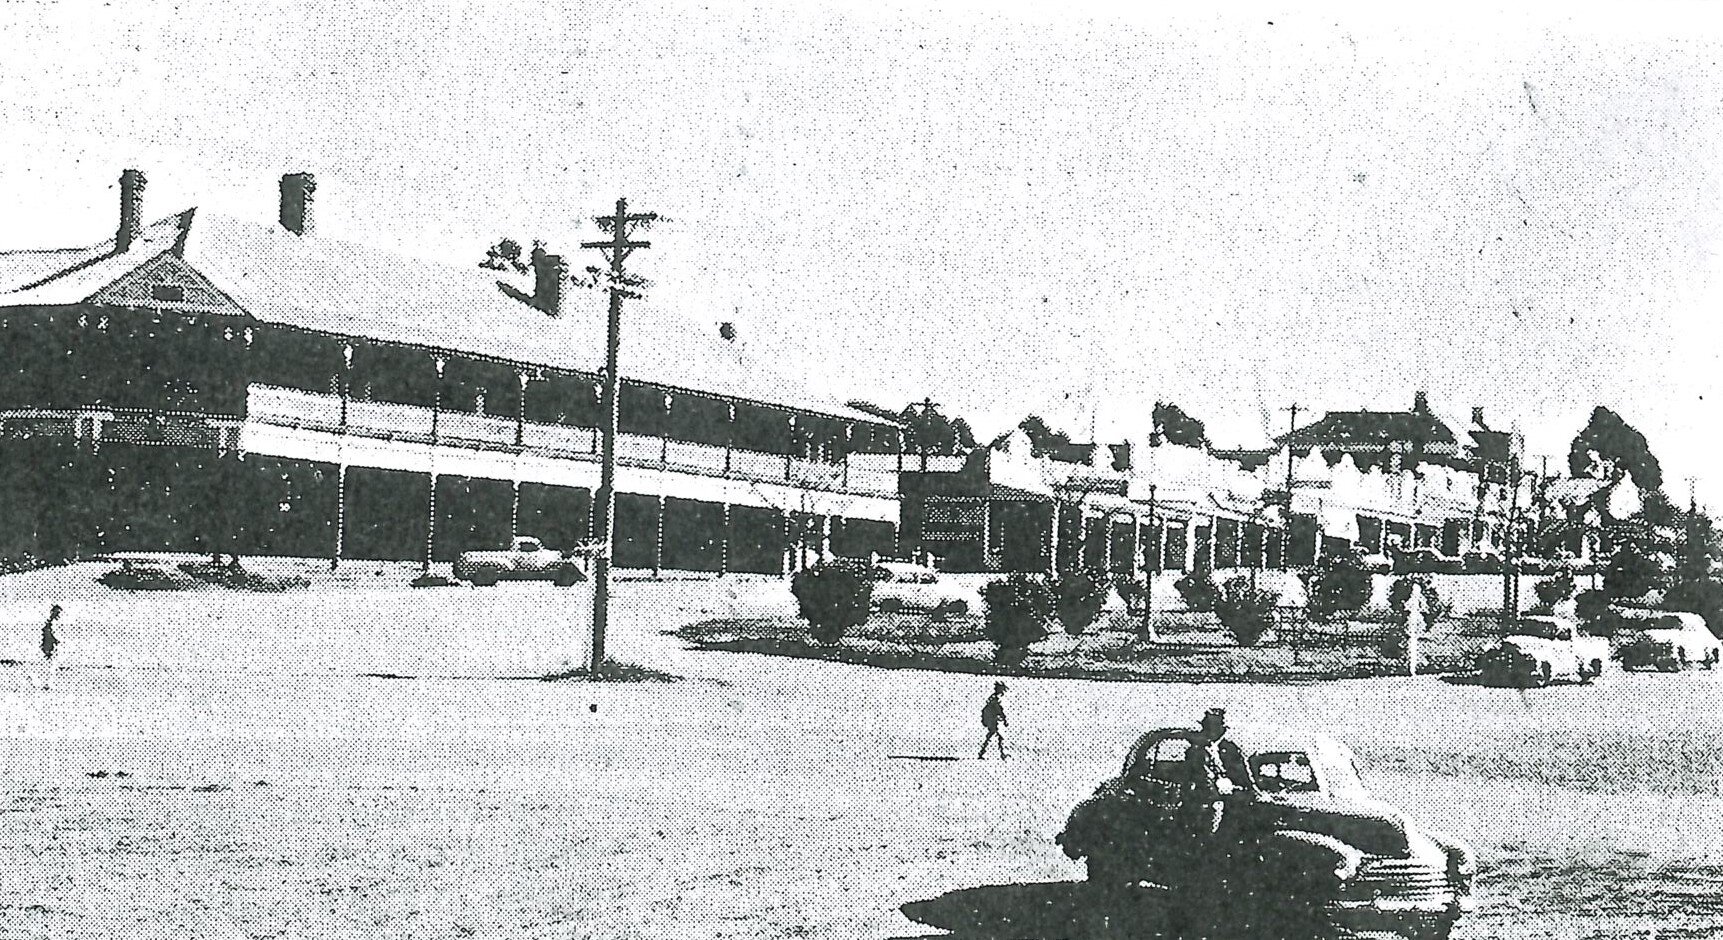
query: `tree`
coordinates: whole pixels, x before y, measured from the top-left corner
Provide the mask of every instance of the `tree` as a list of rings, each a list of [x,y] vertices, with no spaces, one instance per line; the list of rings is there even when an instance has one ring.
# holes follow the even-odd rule
[[[1054,430],[1039,415],[1030,414],[1018,426],[1030,440],[1032,455],[1037,457],[1052,456],[1061,456],[1067,453],[1074,443],[1067,434]]]
[[[873,582],[868,570],[857,566],[822,563],[797,572],[792,579],[791,590],[797,601],[799,615],[810,623],[810,636],[817,642],[824,644],[836,643],[848,630],[866,621],[870,608]]]
[[[1310,576],[1307,592],[1307,610],[1311,619],[1325,623],[1360,610],[1368,602],[1371,591],[1371,578],[1359,551],[1355,548],[1339,554],[1326,554],[1318,560]]]
[[[982,591],[985,608],[985,634],[996,646],[996,658],[1007,661],[1022,658],[1030,645],[1046,636],[1048,620],[1054,611],[1055,599],[1052,589],[1043,578],[1015,572],[1005,578],[989,582]]]
[[[485,259],[478,263],[480,267],[488,270],[511,271],[524,274],[529,268],[529,264],[521,260],[523,251],[521,244],[510,238],[504,238],[487,250]],[[543,244],[535,242],[535,245]]]
[[[1251,586],[1248,578],[1238,577],[1229,580],[1222,585],[1215,601],[1215,611],[1221,624],[1233,637],[1240,646],[1253,647],[1273,625],[1273,614],[1280,597],[1275,592]]]
[[[1643,435],[1608,408],[1598,405],[1593,411],[1587,424],[1571,442],[1568,467],[1574,477],[1610,477],[1617,473],[1626,473],[1644,491],[1660,490],[1663,480],[1661,467]]]
[[[1169,402],[1158,402],[1153,406],[1152,421],[1158,435],[1158,441],[1179,446],[1206,448],[1209,444],[1204,423],[1190,416],[1177,405]]]
[[[1619,600],[1626,600],[1640,598],[1658,586],[1662,572],[1656,560],[1632,546],[1621,546],[1612,556],[1604,573],[1604,588],[1610,597]]]
[[[1055,614],[1067,633],[1074,636],[1082,635],[1097,619],[1104,605],[1110,586],[1109,580],[1103,572],[1083,567],[1079,567],[1054,577],[1050,583],[1055,599]]]
[[[904,444],[906,453],[954,456],[960,456],[974,449],[976,444],[972,428],[964,418],[947,418],[930,399],[907,405],[898,412],[864,401],[848,401],[847,406],[856,410],[904,425]]]

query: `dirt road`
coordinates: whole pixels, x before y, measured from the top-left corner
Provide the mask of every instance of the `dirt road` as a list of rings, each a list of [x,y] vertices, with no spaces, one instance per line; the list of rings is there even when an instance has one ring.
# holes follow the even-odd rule
[[[123,597],[95,594],[82,603],[90,638],[129,666],[88,660],[63,672],[53,693],[27,688],[16,665],[1,676],[0,777],[0,935],[23,937],[684,937],[1101,936],[1119,926],[1096,923],[1066,883],[1080,875],[1050,841],[1071,805],[1116,768],[1126,742],[1143,726],[1190,721],[1211,705],[1246,720],[1325,728],[1355,746],[1370,784],[1415,816],[1471,840],[1482,856],[1481,913],[1461,926],[1459,937],[1697,935],[1723,931],[1723,846],[1718,839],[1723,682],[1709,674],[1614,676],[1598,687],[1515,692],[1403,679],[1272,686],[1206,686],[1011,680],[1009,762],[975,761],[978,710],[992,679],[683,650],[663,629],[767,600],[727,584],[621,584],[614,655],[687,677],[681,683],[636,685],[371,678],[207,658],[184,670],[150,646],[150,625],[126,621]],[[495,624],[417,624],[416,630],[502,629],[513,619],[544,616],[548,586],[514,584],[486,595]],[[171,628],[217,631],[211,650],[245,651],[247,638],[188,599]],[[388,603],[375,603],[378,642],[415,643],[388,631]],[[291,645],[254,635],[248,647],[273,651]]]

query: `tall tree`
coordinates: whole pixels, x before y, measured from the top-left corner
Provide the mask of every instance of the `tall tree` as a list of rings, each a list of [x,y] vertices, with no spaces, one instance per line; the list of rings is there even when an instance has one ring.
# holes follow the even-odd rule
[[[1175,445],[1201,448],[1209,445],[1204,423],[1192,417],[1176,404],[1169,402],[1156,402],[1152,414],[1153,425],[1157,433],[1157,441]]]
[[[1599,405],[1593,411],[1587,424],[1571,442],[1569,457],[1569,470],[1575,476],[1607,477],[1617,472],[1626,473],[1640,489],[1650,492],[1660,489],[1663,481],[1661,466],[1651,451],[1644,436],[1607,407]]]
[[[1032,414],[1019,423],[1019,427],[1030,440],[1033,456],[1045,456],[1064,453],[1073,443],[1067,434],[1055,430],[1040,416]]]

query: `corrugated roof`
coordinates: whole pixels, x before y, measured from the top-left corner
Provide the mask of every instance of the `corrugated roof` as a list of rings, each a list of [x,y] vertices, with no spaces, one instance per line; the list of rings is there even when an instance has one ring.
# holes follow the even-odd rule
[[[569,290],[562,317],[552,317],[502,292],[497,272],[412,259],[350,242],[318,236],[300,237],[278,227],[193,210],[152,223],[130,252],[112,255],[113,242],[67,252],[12,252],[0,258],[0,305],[78,303],[176,245],[187,263],[259,321],[343,335],[465,352],[507,361],[591,374],[601,370],[604,358],[607,304],[602,294]],[[621,370],[626,379],[798,408],[851,420],[883,423],[879,418],[824,398],[674,309],[648,300],[631,300],[625,308]],[[530,293],[530,284],[509,284]]]

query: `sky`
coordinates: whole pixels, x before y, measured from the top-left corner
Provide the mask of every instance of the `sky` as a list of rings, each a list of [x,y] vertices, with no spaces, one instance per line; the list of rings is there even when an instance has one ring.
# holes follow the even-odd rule
[[[1437,408],[1515,428],[1556,467],[1593,406],[1606,404],[1647,435],[1675,494],[1723,508],[1718,311],[1723,285],[1723,20],[1700,5],[1534,6],[1509,13],[1446,3],[1410,13],[1311,3],[1174,13],[1115,3],[616,0],[612,3],[58,3],[0,0],[0,249],[87,245],[112,235],[120,169],[145,168],[151,219],[191,206],[271,222],[281,172],[316,172],[319,232],[413,255],[472,265],[497,238],[540,239],[570,254],[619,196],[666,217],[631,263],[653,282],[647,302],[677,307],[701,324],[735,321],[746,341],[829,395],[898,405],[928,396],[990,435],[1035,412],[1079,438],[1143,436],[1153,401],[1170,400],[1207,422],[1217,444],[1255,446],[1286,427],[1287,409],[1405,409],[1422,389]]]

